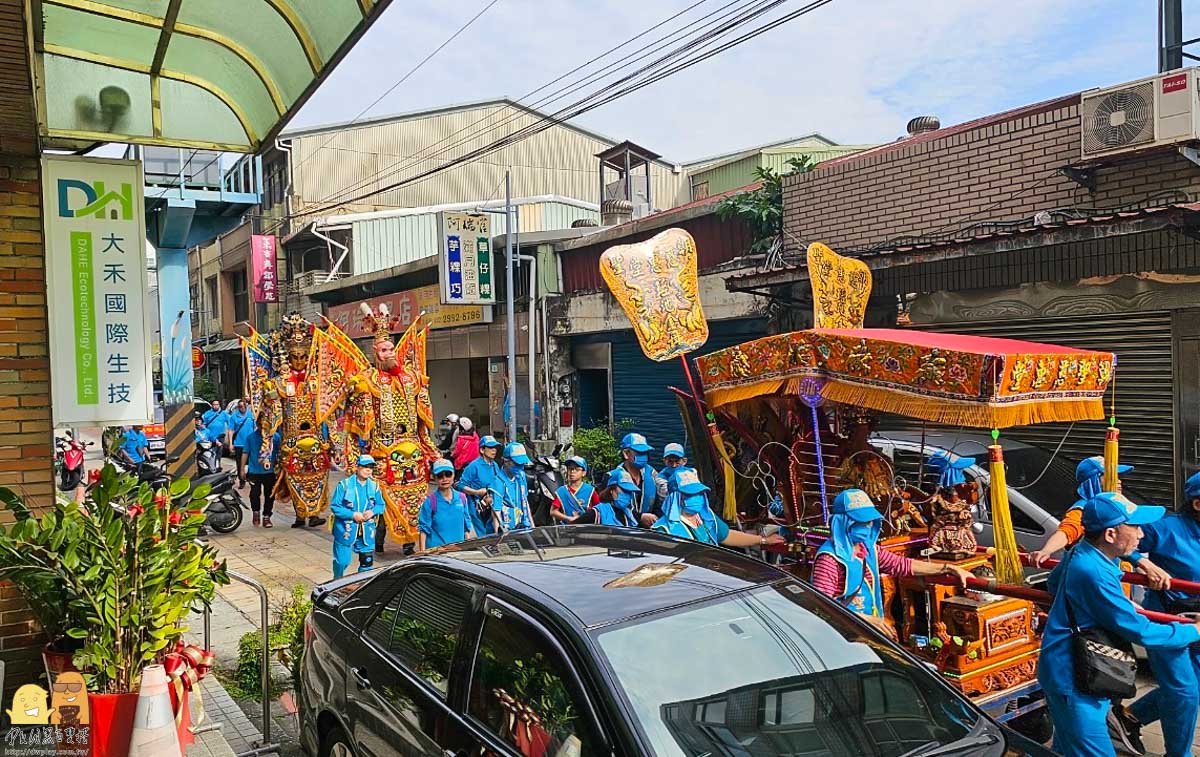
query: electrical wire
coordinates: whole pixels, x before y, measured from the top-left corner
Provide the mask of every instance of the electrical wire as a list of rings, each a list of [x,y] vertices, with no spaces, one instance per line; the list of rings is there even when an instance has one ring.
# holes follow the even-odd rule
[[[355,123],[396,89],[416,73],[442,50],[463,33],[500,0],[491,0],[489,3],[413,67],[409,70],[372,102],[360,111],[344,126],[349,126]],[[315,154],[326,147],[340,135],[340,131],[335,133],[324,143],[300,160],[292,170],[296,171]]]
[[[677,53],[664,56],[650,65],[621,79],[618,83],[629,82],[625,88],[611,93],[612,83],[579,102],[585,103],[575,108],[567,108],[543,118],[541,122],[441,165],[407,178],[324,207],[306,210],[304,215],[316,215],[410,184],[427,177],[474,160],[527,138],[609,102],[676,73],[790,21],[828,4],[834,0],[815,0],[803,8],[767,23],[722,45],[718,48],[685,60],[668,69],[641,81],[631,81],[653,68],[676,57]],[[766,5],[772,8],[787,0],[774,0]],[[698,43],[694,41],[684,46],[691,51]],[[732,26],[717,32],[718,37],[736,26]],[[598,93],[605,96],[597,102],[593,100]],[[709,44],[717,37],[710,37],[702,44]],[[766,10],[754,11],[756,16]]]
[[[528,105],[522,105],[526,100],[572,75],[606,58],[613,53],[682,16],[701,5],[708,0],[698,1],[620,44],[608,49],[599,55],[518,98],[513,104],[530,110],[534,110],[555,99],[555,95],[563,92],[563,87]],[[352,192],[367,186],[386,172],[390,171],[406,161],[411,164],[425,153],[447,143],[459,135],[468,132],[475,134],[475,127],[492,119],[494,114],[489,114],[455,131],[438,141],[426,146],[414,154],[401,159],[381,169],[371,176],[318,201],[318,204],[334,199],[340,194]],[[518,118],[529,115],[523,111],[516,114],[510,114],[488,130],[493,132]],[[439,154],[477,138],[473,136],[469,139],[460,141],[435,153]],[[731,0],[724,8],[744,0]],[[643,47],[633,53],[647,49]],[[709,17],[704,15],[700,20]]]

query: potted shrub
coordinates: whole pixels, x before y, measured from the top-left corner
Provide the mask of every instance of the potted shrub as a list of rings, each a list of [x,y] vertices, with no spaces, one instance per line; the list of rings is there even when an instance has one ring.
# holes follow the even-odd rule
[[[37,590],[41,581],[56,581],[62,590],[64,636],[82,644],[73,656],[74,666],[88,678],[89,704],[93,717],[93,754],[123,755],[127,751],[142,668],[160,660],[184,634],[186,616],[211,602],[218,584],[228,583],[224,564],[217,560],[215,548],[197,540],[209,487],[201,486],[189,496],[187,479],[175,481],[168,490],[154,491],[134,475],[120,474],[112,465],[105,466],[84,507],[64,499],[38,518],[25,511],[8,529],[0,528],[0,577],[12,578],[27,594]],[[16,497],[10,493],[0,495],[0,500],[14,510]]]

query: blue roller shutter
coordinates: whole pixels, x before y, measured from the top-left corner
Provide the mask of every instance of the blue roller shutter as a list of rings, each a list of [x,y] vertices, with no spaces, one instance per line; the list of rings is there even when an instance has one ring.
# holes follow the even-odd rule
[[[683,425],[674,396],[667,387],[672,386],[687,389],[687,382],[679,359],[662,362],[651,361],[644,355],[632,330],[584,336],[575,338],[576,343],[611,343],[613,402],[614,420],[632,419],[636,431],[644,434],[658,453],[665,444],[674,441],[686,443]],[[767,335],[765,321],[760,318],[711,322],[709,341],[698,351],[701,355]],[[657,457],[652,453],[652,460],[657,464]]]

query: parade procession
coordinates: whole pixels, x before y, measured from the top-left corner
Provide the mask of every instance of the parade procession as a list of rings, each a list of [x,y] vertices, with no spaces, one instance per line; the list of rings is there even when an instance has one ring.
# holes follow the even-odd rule
[[[367,0],[0,0],[0,756],[49,757],[1194,757],[1200,754],[1200,63],[1194,0],[941,1],[755,0],[409,3]]]

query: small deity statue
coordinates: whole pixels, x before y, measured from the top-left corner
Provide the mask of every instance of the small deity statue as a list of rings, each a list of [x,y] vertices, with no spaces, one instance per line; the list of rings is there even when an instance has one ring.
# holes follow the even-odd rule
[[[945,559],[963,559],[976,553],[977,543],[973,529],[974,518],[972,512],[973,506],[969,499],[963,497],[959,490],[960,487],[976,487],[974,483],[948,487],[939,487],[930,504],[932,516],[929,544],[935,551],[933,556]]]

